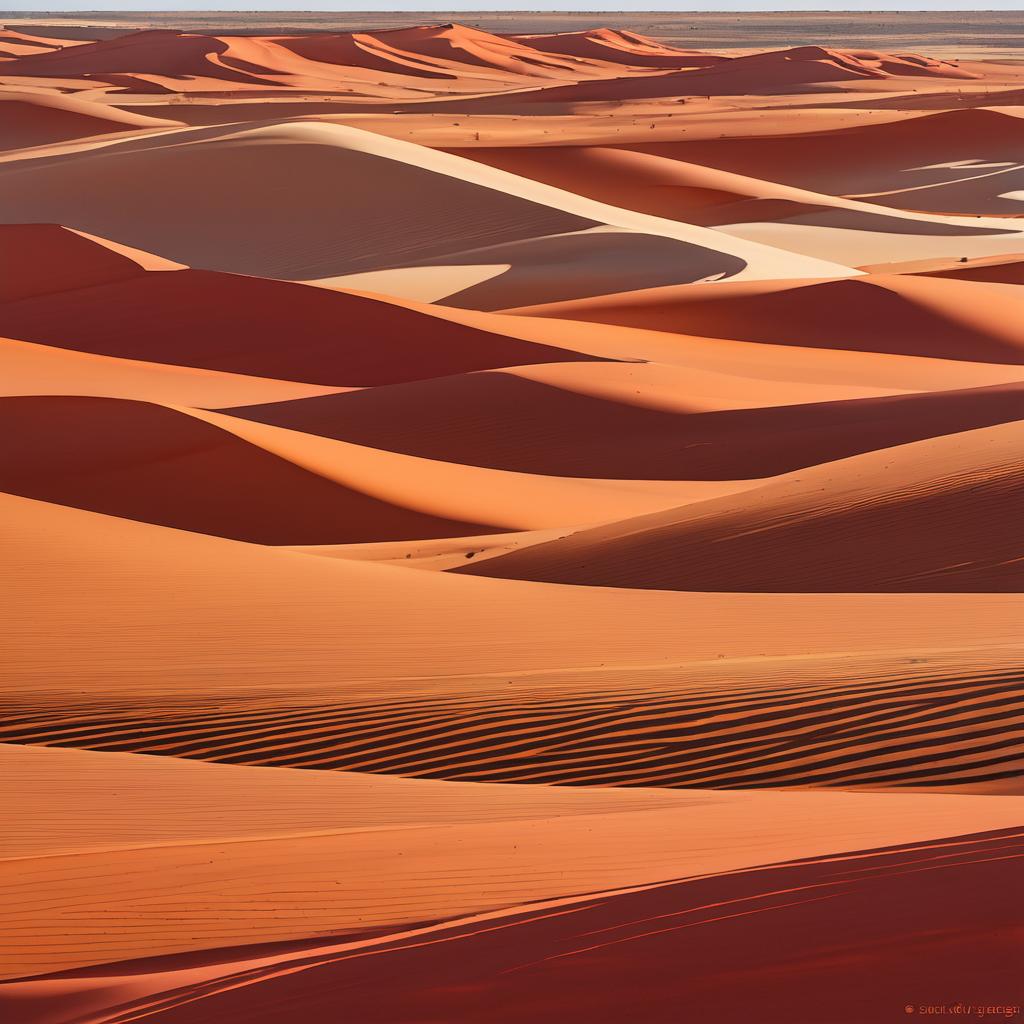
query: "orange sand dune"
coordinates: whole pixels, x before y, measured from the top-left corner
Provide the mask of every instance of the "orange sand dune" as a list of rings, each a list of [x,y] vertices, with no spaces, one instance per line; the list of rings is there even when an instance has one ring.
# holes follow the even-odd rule
[[[6,75],[29,80],[41,78],[79,83],[79,87],[116,86],[129,93],[178,92],[196,95],[287,90],[334,93],[357,102],[394,99],[421,101],[463,93],[502,92],[551,80],[561,83],[620,75],[624,69],[609,60],[565,57],[528,46],[528,42],[450,23],[368,33],[303,36],[247,36],[186,33],[165,29],[140,31],[77,46],[74,52],[18,45],[2,69]]]
[[[585,31],[513,36],[510,37],[544,53],[561,54],[577,58],[607,61],[633,67],[674,69],[707,67],[727,61],[728,57],[678,49],[659,43],[655,40],[631,31],[601,28]]]
[[[616,208],[445,153],[335,124],[294,122],[253,127],[217,127],[162,133],[145,141],[78,149],[41,164],[26,160],[0,165],[0,219],[61,222],[192,266],[293,279],[322,279],[409,266],[493,265],[510,262],[487,252],[518,243],[536,246],[555,236],[581,236],[583,248],[558,269],[566,296],[588,294],[588,241],[601,253],[602,232],[608,230],[661,244],[641,256],[640,266],[658,285],[666,283],[665,260],[674,260],[677,282],[743,274],[749,277],[839,277],[856,273],[845,266],[790,255],[701,228]],[[189,219],[172,216],[168,196],[189,196]],[[550,270],[535,275],[549,298]],[[521,291],[498,305],[526,305]],[[351,202],[341,208],[335,199],[344,192]],[[614,281],[605,273],[602,288],[610,291]],[[637,268],[629,267],[630,286],[635,286]],[[279,203],[282,188],[288,189],[289,203]],[[363,283],[362,289],[394,291]],[[255,160],[261,174],[248,173]]]
[[[454,24],[435,25],[373,33],[375,40],[397,49],[452,64],[491,68],[528,77],[562,79],[577,79],[590,62],[563,59],[559,55],[535,49],[526,38],[496,36],[472,27]]]
[[[2,67],[5,74],[27,77],[85,78],[138,74],[171,80],[218,79],[238,85],[273,83],[264,77],[272,72],[270,68],[255,66],[239,60],[239,54],[245,54],[252,44],[243,39],[236,42],[221,38],[187,34],[166,30],[154,30],[131,33],[114,38],[26,56],[8,62]]]
[[[179,127],[175,121],[122,110],[112,106],[99,107],[71,96],[47,95],[0,91],[0,150],[14,150],[116,133]]]
[[[842,201],[828,196],[646,152],[621,148],[586,146],[514,147],[495,149],[479,147],[451,150],[462,156],[558,187],[579,191],[599,201],[685,222],[710,225],[748,219],[751,213],[769,203],[773,212],[801,212],[821,206],[842,206]]]
[[[827,855],[883,844],[929,841],[960,831],[1011,827],[1021,812],[1019,798],[837,793],[658,793],[464,785],[213,765],[87,752],[3,748],[3,759],[33,825],[7,838],[8,859],[0,862],[5,887],[18,893],[30,879],[46,879],[48,908],[16,900],[3,939],[3,975],[17,977],[141,956],[235,946],[250,941],[254,924],[265,941],[348,934],[354,939],[474,913],[520,909],[526,903],[742,869],[791,858]],[[99,1002],[130,996],[115,972],[107,971],[108,983],[63,986],[44,981],[4,991],[34,1002],[55,993]],[[153,793],[190,798],[193,813],[154,814]],[[73,847],[54,826],[60,813],[88,830]],[[152,993],[175,987],[175,978],[146,978],[138,978]],[[208,975],[214,979],[235,973],[229,951]],[[113,875],[122,878],[119,900],[100,899]],[[275,913],[269,921],[264,913],[268,885],[276,888]],[[811,816],[816,831],[801,834],[797,824]]]
[[[881,274],[906,273],[926,276],[1009,284],[1024,284],[1024,254],[1013,256],[1001,256],[973,259],[939,259],[915,261],[904,263],[881,264],[876,267],[863,267],[864,272]]]
[[[811,86],[899,77],[953,79],[975,79],[979,76],[952,63],[911,54],[896,55],[866,51],[845,52],[817,46],[803,46],[784,50],[735,57],[701,68],[662,75],[603,83],[585,83],[537,92],[533,98],[547,101],[570,102],[619,101],[666,97],[721,96],[740,96],[752,94],[783,94]]]
[[[986,282],[905,275],[875,275],[855,279],[827,282],[741,282],[657,289],[516,310],[512,312],[740,340],[1004,363],[1020,363],[1024,358],[1024,295],[1012,287]]]
[[[394,504],[446,518],[483,522],[508,531],[531,531],[613,520],[742,491],[753,485],[747,480],[688,480],[680,481],[574,478],[502,471],[421,458],[358,445],[215,412],[187,410],[193,416],[326,479]]]
[[[173,678],[179,696],[196,687],[206,693],[214,677],[222,693],[252,686],[254,664],[263,681],[310,691],[326,680],[337,695],[340,680],[374,680],[493,674],[503,683],[523,672],[561,672],[561,682],[633,672],[636,668],[731,658],[968,647],[992,649],[1019,640],[1019,609],[1014,599],[1001,595],[881,595],[787,596],[629,593],[407,572],[387,567],[309,556],[172,530],[11,496],[4,500],[8,528],[4,540],[8,580],[21,589],[22,599],[7,611],[6,687],[25,694],[30,679],[35,701],[47,690],[114,695]],[[35,645],[41,620],[52,627],[45,652]],[[196,668],[196,653],[202,651],[205,668]]]
[[[428,307],[394,303],[378,297],[198,270],[183,270],[172,273],[133,273],[126,259],[101,280],[100,264],[90,262],[85,270],[95,278],[59,292],[50,267],[36,277],[27,262],[23,276],[30,279],[16,288],[19,296],[33,289],[49,293],[0,304],[0,336],[102,355],[334,386],[380,385],[478,369],[589,358],[585,355],[453,322]],[[148,325],[143,333],[137,327],[142,320]],[[112,279],[123,267],[124,277]]]
[[[75,40],[57,40],[41,36],[23,33],[12,29],[0,27],[0,58],[7,57],[17,57],[45,52],[55,49],[61,46],[73,46],[79,43]]]
[[[294,550],[313,555],[375,562],[408,568],[441,571],[465,564],[467,559],[483,560],[526,546],[547,541],[568,534],[565,528],[525,531],[470,537],[408,542],[387,542],[368,544],[296,546]]]
[[[737,341],[615,325],[594,320],[565,320],[545,315],[502,315],[448,308],[444,315],[455,322],[483,327],[542,344],[571,344],[573,349],[605,360],[646,361],[698,372],[690,401],[700,402],[703,385],[713,394],[716,387],[702,373],[732,377],[730,384],[720,379],[716,388],[737,400],[732,404],[749,407],[792,403],[781,401],[788,396],[805,402],[866,396],[871,392],[856,392],[859,388],[882,389],[874,393],[952,389],[1021,381],[1020,364],[1004,364],[794,345],[788,337],[785,344]],[[777,402],[763,400],[768,382],[781,385]],[[557,382],[554,365],[548,370],[541,367],[528,372]],[[688,388],[683,388],[671,408],[685,408]],[[570,368],[568,373],[581,380],[591,374]],[[591,394],[585,385],[571,388]],[[565,304],[575,317],[576,304]],[[523,376],[527,371],[520,367],[513,371]],[[611,306],[620,296],[608,296]]]
[[[1024,154],[1024,122],[1015,107],[961,109],[919,114],[887,122],[769,137],[729,138],[678,142],[637,147],[640,151],[742,174],[754,173],[760,178],[829,194],[870,196],[872,202],[900,207],[906,189],[921,189],[905,207],[949,213],[988,213],[989,209],[959,209],[954,205],[927,205],[928,190],[940,195],[944,183],[977,177],[980,185],[999,193],[1013,187],[1009,182]],[[1012,213],[1012,204],[1004,203],[1003,209]]]
[[[1020,772],[1020,739],[991,725],[992,700],[1005,704],[1003,716],[1020,714],[1015,690],[1006,686],[1018,674],[1020,601],[1006,594],[692,594],[568,587],[420,572],[272,549],[186,533],[17,498],[5,498],[5,566],[21,600],[6,610],[5,739],[125,750],[215,760],[498,781],[652,785],[924,785],[935,787],[997,781]],[[46,652],[36,642],[41,621],[48,624]]]
[[[647,481],[562,478],[491,470],[407,456],[194,409],[171,409],[142,402],[82,397],[83,386],[66,398],[34,396],[0,401],[0,416],[11,430],[29,430],[33,442],[11,452],[0,468],[0,479],[10,491],[203,533],[281,544],[363,543],[377,541],[413,542],[438,537],[461,538],[475,531],[542,530],[621,519],[741,491],[752,485],[746,481]],[[259,510],[255,518],[246,513],[249,501]]]
[[[727,480],[770,476],[876,449],[1024,417],[1024,389],[1020,384],[981,389],[777,406],[757,409],[669,410],[646,408],[611,397],[592,396],[507,373],[484,373],[296,400],[274,405],[232,410],[234,414],[308,433],[431,459],[526,473],[642,480]]]
[[[120,359],[0,338],[0,396],[61,395],[119,398],[164,404],[205,408],[224,408],[267,402],[279,402],[336,392],[334,388],[142,361],[133,359]]]
[[[901,446],[811,468],[732,497],[586,531],[499,557],[480,565],[466,564],[455,571],[512,578],[606,586],[719,591],[908,591],[1024,591],[1024,551],[1016,521],[1022,497],[1019,455],[1024,423],[1014,423]]]
[[[1011,1017],[1020,998],[1015,910],[1004,894],[1015,885],[1023,848],[1018,827],[934,841],[899,844],[627,891],[598,893],[573,901],[556,901],[380,938],[277,953],[272,949],[237,950],[234,962],[209,965],[184,956],[126,964],[117,975],[85,970],[12,986],[7,991],[32,1024],[62,1024],[78,1006],[95,1008],[85,1021],[143,1017],[168,1024],[193,1024],[207,1020],[273,1022],[294,1011],[318,1021],[350,1014],[368,1022],[517,1022],[527,1018],[544,1023],[672,1019],[678,1012],[681,987],[688,1007],[708,1019],[741,1024],[773,1007],[798,1024],[819,1024],[823,1005],[836,1024],[860,1024],[898,1014],[927,1013],[931,1006],[963,1006],[963,986],[999,994],[969,1008]],[[874,983],[862,983],[867,969]]]
[[[462,535],[488,532],[486,525],[441,519],[386,503],[336,484],[188,416],[158,406],[106,399],[25,397],[0,400],[0,421],[6,434],[22,436],[22,444],[9,449],[0,462],[0,487],[9,492],[184,529],[264,543],[328,543]]]

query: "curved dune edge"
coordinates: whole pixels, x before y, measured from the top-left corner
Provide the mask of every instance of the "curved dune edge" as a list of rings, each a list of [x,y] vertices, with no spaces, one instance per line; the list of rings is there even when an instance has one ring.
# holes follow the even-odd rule
[[[70,281],[61,289],[47,266],[25,268],[20,293],[0,305],[0,332],[6,337],[67,350],[290,381],[297,380],[323,387],[369,386],[511,365],[586,360],[592,357],[565,348],[534,343],[489,327],[484,317],[475,324],[462,323],[425,304],[393,301],[383,296],[190,269],[141,273],[133,262],[119,257],[116,280]]]
[[[677,1010],[680,979],[697,1007],[730,1023],[748,1020],[765,1005],[785,1007],[788,1019],[810,1023],[819,1019],[806,1002],[836,1002],[835,1020],[850,1024],[887,1014],[911,990],[934,988],[936,957],[946,978],[938,991],[951,998],[964,971],[999,991],[1015,992],[1017,949],[1011,933],[1015,917],[1003,894],[1014,884],[1022,837],[1018,827],[786,863],[670,884],[596,893],[584,898],[541,902],[509,912],[486,914],[364,942],[321,944],[290,955],[251,948],[249,958],[190,970],[184,957],[127,964],[137,972],[98,983],[85,972],[10,986],[15,999],[31,999],[32,1024],[58,1024],[77,1008],[102,1007],[88,1022],[103,1020],[108,1008],[167,1021],[193,1021],[228,1014],[262,1022],[275,1020],[282,1000],[321,1020],[341,1010],[381,1023],[427,1013],[452,1021],[476,1021],[485,1012],[497,1020],[586,1021],[609,1011],[620,1018],[638,1010],[668,1017]],[[723,1010],[720,989],[707,978],[734,974],[737,950],[753,977]],[[853,965],[836,929],[861,941],[865,950]],[[935,932],[951,932],[954,937],[935,950]],[[868,962],[875,984],[865,988],[861,968]],[[638,973],[650,979],[639,998],[635,984]],[[900,1012],[927,1012],[928,1002]]]
[[[459,376],[233,410],[239,418],[419,458],[510,472],[625,481],[634,480],[693,481],[693,494],[717,481],[726,494],[740,490],[735,481],[763,479],[868,452],[1020,419],[1022,391],[1018,383],[986,388],[823,401],[820,394],[806,403],[747,407],[741,397],[759,392],[754,382],[711,380],[711,387],[734,393],[740,408],[719,407],[715,399],[701,401],[706,376],[685,373],[678,393],[668,388],[663,402],[625,393],[628,367],[615,367],[613,374],[582,373],[583,388],[570,366],[564,374],[497,372]],[[670,369],[647,365],[654,380],[669,385],[673,375]],[[613,384],[605,393],[588,394],[587,381]]]
[[[119,399],[170,405],[219,408],[285,401],[336,393],[343,389],[154,362],[97,355],[0,337],[0,395],[7,397],[55,395]]]
[[[406,542],[507,531],[551,529],[611,520],[746,490],[752,481],[686,481],[573,479],[486,469],[389,452],[196,409],[135,401],[75,396],[62,397],[27,396],[0,400],[0,420],[9,431],[23,433],[27,439],[0,459],[0,489],[30,497],[185,530],[268,544],[333,544],[389,541]]]
[[[567,528],[558,528],[426,541],[292,547],[295,551],[318,556],[375,562],[409,568],[441,571],[463,565],[468,559],[485,560],[527,546],[545,542],[567,534]]]
[[[124,110],[113,106],[104,107],[73,96],[10,91],[0,89],[0,149],[6,151],[24,149],[118,133],[148,132],[181,127],[180,122]],[[9,62],[0,61],[0,73],[7,75],[10,70]]]
[[[306,280],[396,266],[395,252],[407,254],[403,264],[425,259],[438,264],[453,253],[603,225],[662,239],[678,249],[678,262],[695,264],[684,280],[720,274],[749,277],[840,277],[859,273],[844,265],[806,259],[710,230],[621,209],[445,153],[338,124],[295,121],[238,128],[234,126],[172,131],[143,143],[112,144],[75,155],[62,155],[39,167],[28,163],[0,165],[0,216],[13,220],[54,221],[109,237],[183,263],[227,271]],[[256,153],[269,174],[305,181],[302,193],[285,212],[270,202],[271,178],[243,173]],[[169,193],[193,188],[189,228],[153,215]],[[329,200],[343,180],[361,196],[358,220],[339,221]],[[352,232],[376,236],[377,256],[354,243]],[[300,210],[307,228],[301,239],[294,233]],[[458,222],[441,212],[455,204],[461,211]]]
[[[489,525],[418,510],[415,502],[392,501],[311,471],[204,420],[202,414],[144,403],[79,397],[32,397],[0,400],[0,421],[8,432],[23,432],[24,443],[0,460],[0,487],[12,493],[177,528],[266,544],[331,543],[466,535],[487,532]]]
[[[1015,422],[897,446],[802,470],[729,498],[597,528],[489,560],[484,566],[462,565],[454,571],[488,576],[587,585],[709,591],[810,592],[1020,591],[1024,586],[1021,568],[1024,548],[1015,523],[1024,485],[1019,466],[1024,423]],[[1019,415],[1020,396],[1012,396]]]
[[[549,586],[430,573],[407,573],[385,566],[322,558],[167,529],[7,495],[7,552],[9,580],[24,590],[24,599],[8,613],[7,686],[24,689],[31,679],[37,698],[72,687],[86,693],[98,679],[108,695],[162,685],[173,676],[178,695],[207,687],[215,676],[223,692],[252,685],[251,672],[236,660],[241,649],[266,682],[315,690],[322,682],[348,678],[358,687],[373,679],[494,676],[509,680],[521,673],[562,672],[561,682],[708,660],[954,648],[995,649],[1019,640],[1018,601],[1006,595],[721,595],[716,597]],[[42,653],[33,641],[39,621],[52,625],[51,641]],[[194,669],[199,651],[207,668]]]
[[[14,302],[66,291],[126,281],[148,271],[179,269],[179,265],[150,254],[83,232],[71,230],[58,224],[0,224],[0,303]]]
[[[858,268],[869,274],[910,273],[924,276],[945,277],[955,279],[985,281],[992,283],[1024,284],[1024,253],[971,259],[963,258],[957,259],[949,258],[912,261],[904,263],[886,263]]]
[[[1018,676],[1020,599],[995,594],[691,594],[556,586],[420,572],[220,540],[8,497],[5,565],[23,600],[7,612],[2,739],[254,764],[411,775],[467,781],[561,782],[577,785],[951,787],[989,785],[1019,773],[1020,742],[1000,732],[1022,713],[1010,682]],[[39,622],[47,622],[47,650],[38,647]]]
[[[904,275],[874,275],[847,281],[819,282],[726,283],[651,290],[507,311],[519,315],[542,316],[761,343],[784,344],[1015,364],[1024,359],[1024,297],[1014,288],[998,283]]]
[[[250,938],[255,917],[264,941],[382,929],[394,931],[423,922],[513,908],[531,901],[557,899],[884,845],[925,842],[965,832],[1012,828],[1021,815],[1021,798],[943,795],[798,792],[678,793],[509,789],[284,772],[160,761],[128,755],[4,748],[4,758],[29,790],[21,799],[31,810],[50,796],[73,817],[95,823],[97,809],[113,816],[97,837],[108,848],[48,853],[35,836],[36,852],[0,862],[7,886],[46,873],[50,910],[15,904],[4,939],[3,971],[7,977],[39,974],[97,963],[238,944]],[[165,785],[196,795],[198,819],[154,820],[150,786]],[[276,897],[273,922],[258,913],[259,897],[271,879],[306,878],[304,887]],[[42,982],[12,989],[35,998],[68,988],[74,1006],[79,985]],[[124,996],[121,982],[82,985],[90,999]],[[112,874],[121,877],[119,901],[97,900]],[[147,824],[158,832],[144,845],[120,845]],[[242,820],[229,795],[240,787],[249,802],[249,818]],[[238,968],[228,961],[199,976],[228,977]],[[156,991],[180,985],[183,976],[172,973],[158,981]],[[271,788],[254,795],[247,777],[253,772]],[[126,787],[123,801],[109,794],[114,780]],[[814,832],[794,828],[810,816],[817,822]],[[261,835],[253,826],[275,826],[285,831]],[[278,963],[299,959],[302,953],[276,958]],[[86,919],[79,912],[84,904],[94,908]],[[316,831],[294,828],[305,819]]]

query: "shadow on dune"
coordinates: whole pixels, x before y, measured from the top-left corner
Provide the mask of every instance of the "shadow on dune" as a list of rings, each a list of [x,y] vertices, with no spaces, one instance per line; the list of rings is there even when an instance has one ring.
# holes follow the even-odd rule
[[[703,1020],[734,1024],[767,1021],[795,1024],[855,1024],[902,1020],[933,1005],[1014,1006],[1024,999],[1019,970],[1019,909],[1006,895],[1016,889],[1024,847],[1020,830],[1009,829],[773,865],[518,910],[490,920],[462,922],[363,948],[297,954],[276,964],[246,971],[243,964],[217,980],[174,987],[115,1007],[123,1014],[142,1014],[157,1024],[275,1024],[295,1013],[313,1024],[344,1019],[369,1024],[446,1022],[568,1024]],[[47,1007],[27,1007],[26,1024],[69,1020],[76,1010],[73,993]],[[179,958],[166,957],[159,967],[172,972]],[[264,950],[251,947],[254,962]]]
[[[555,476],[663,480],[724,480],[770,476],[874,450],[1019,419],[1024,415],[1024,384],[757,409],[680,414],[616,403],[496,372],[438,379],[427,382],[229,410],[232,415],[369,446],[449,462]]]
[[[292,283],[205,271],[137,272],[128,279],[0,304],[0,336],[84,352],[281,379],[338,386],[371,386],[480,369],[537,363],[588,360],[588,356],[489,332],[372,297]],[[112,264],[118,258],[102,248],[83,243],[81,250],[97,249]]]
[[[437,261],[447,266],[508,264],[508,269],[483,283],[474,285],[441,300],[444,305],[459,308],[492,311],[533,302],[540,303],[585,298],[636,287],[655,287],[736,276],[748,265],[744,259],[710,248],[665,237],[632,232],[599,229],[568,235],[551,236],[469,251]]]
[[[0,400],[0,432],[20,442],[6,446],[0,457],[0,491],[178,529],[264,544],[317,544],[497,533],[495,527],[443,519],[389,502],[333,482],[198,419],[161,406],[116,399],[60,397],[26,397]]]

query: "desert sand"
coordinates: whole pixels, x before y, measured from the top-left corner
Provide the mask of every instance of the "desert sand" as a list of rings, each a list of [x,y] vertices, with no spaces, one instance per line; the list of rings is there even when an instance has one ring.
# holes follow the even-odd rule
[[[1019,1012],[1024,748],[1020,594],[1024,580],[1024,71],[1011,25],[984,14],[989,39],[954,19],[773,16],[745,35],[714,15],[614,17],[486,15],[470,24],[298,15],[253,18],[200,12],[174,17],[22,15],[0,33],[0,577],[0,772],[6,826],[0,842],[0,1012],[21,1024],[364,1022],[374,1024],[711,1020],[878,1024],[961,1004]]]

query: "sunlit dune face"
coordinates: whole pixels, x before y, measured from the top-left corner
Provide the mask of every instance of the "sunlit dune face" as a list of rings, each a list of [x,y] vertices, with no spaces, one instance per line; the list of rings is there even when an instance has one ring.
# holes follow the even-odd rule
[[[1022,1012],[1019,886],[1024,820],[1020,609],[1024,558],[1024,75],[1016,25],[1000,14],[618,15],[491,13],[415,26],[407,14],[156,14],[17,17],[0,31],[0,760],[6,823],[0,843],[0,1018],[30,1024],[475,1024],[872,1023],[920,1018],[1014,1019]]]

